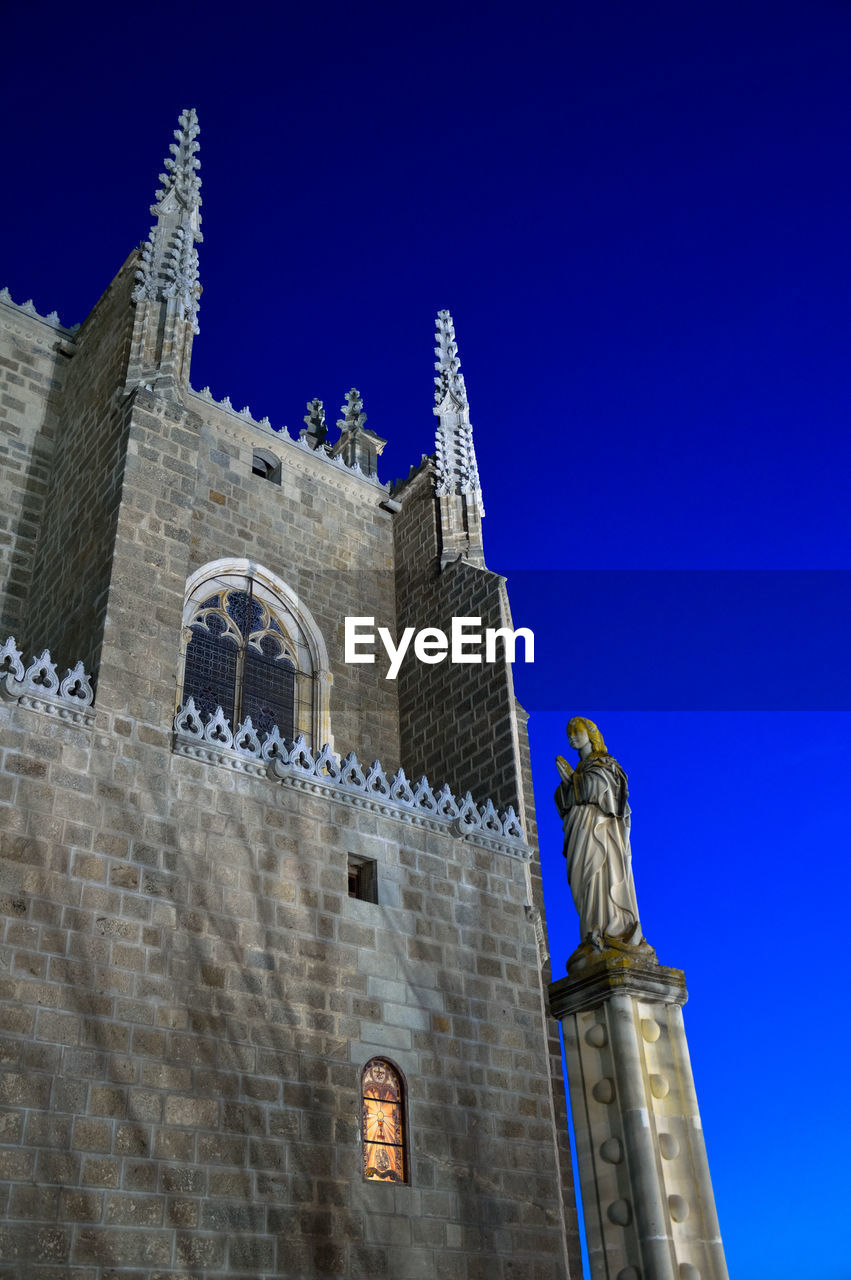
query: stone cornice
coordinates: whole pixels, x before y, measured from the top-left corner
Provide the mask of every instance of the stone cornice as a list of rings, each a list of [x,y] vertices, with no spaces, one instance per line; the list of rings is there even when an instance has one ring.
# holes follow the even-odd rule
[[[45,326],[54,331],[67,341],[72,341],[80,328],[79,324],[68,326],[62,324],[56,311],[42,316],[36,309],[31,298],[22,304],[14,303],[7,288],[2,288],[0,292],[0,312],[4,326],[14,332],[22,333],[26,331],[19,322],[25,317],[31,323],[30,327],[38,327]]]
[[[646,958],[635,949],[601,953],[599,961],[588,965],[575,976],[568,976],[550,984],[548,993],[551,1013],[559,1019],[581,1011],[598,1007],[615,994],[624,994],[648,1001],[683,1006],[688,999],[684,973],[680,970],[659,965],[655,960]],[[652,948],[645,949],[652,956]]]

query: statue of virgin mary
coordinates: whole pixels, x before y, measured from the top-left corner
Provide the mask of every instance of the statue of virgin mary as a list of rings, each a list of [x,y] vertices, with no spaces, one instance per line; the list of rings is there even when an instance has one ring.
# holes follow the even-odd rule
[[[631,868],[630,827],[627,780],[624,770],[608,752],[597,726],[585,717],[574,717],[567,725],[568,742],[580,755],[575,769],[560,755],[556,761],[561,780],[554,799],[563,823],[567,877],[580,920],[580,939],[601,950],[608,940],[635,947],[643,941]]]

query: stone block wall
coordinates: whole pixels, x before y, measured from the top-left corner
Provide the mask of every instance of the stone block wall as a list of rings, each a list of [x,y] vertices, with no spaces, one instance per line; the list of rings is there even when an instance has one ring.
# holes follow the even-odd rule
[[[196,447],[197,479],[187,574],[223,555],[247,555],[280,576],[308,607],[326,642],[334,681],[331,696],[333,733],[338,750],[356,750],[362,759],[381,759],[394,770],[399,761],[397,690],[393,681],[386,680],[381,651],[375,664],[347,664],[344,660],[344,621],[346,616],[373,616],[377,626],[395,629],[393,517],[379,505],[387,495],[381,487],[337,466],[279,434],[259,431],[193,396],[186,402],[205,417]],[[280,461],[279,484],[252,474],[252,455],[257,447]]]
[[[53,704],[0,699],[0,1162],[0,1279],[151,1280],[262,1275],[551,1280],[579,1272],[557,1044],[544,1007],[542,904],[538,863],[384,802],[344,802],[323,785],[274,781],[261,771],[201,762],[173,750],[186,580],[201,567],[224,558],[248,559],[285,581],[310,611],[326,642],[333,682],[330,717],[336,750],[442,783],[519,812],[530,844],[535,836],[528,747],[508,665],[405,665],[397,682],[385,679],[386,663],[344,663],[344,617],[374,616],[376,627],[449,627],[452,616],[480,616],[484,627],[510,625],[503,580],[461,561],[442,572],[430,465],[411,477],[399,515],[384,510],[382,488],[170,379],[127,383],[128,351],[142,324],[131,303],[132,256],[80,332],[71,356],[55,353],[44,321],[26,319],[32,351],[0,368],[27,387],[8,401],[10,476],[0,482],[0,527],[9,616],[29,625],[16,635],[27,659],[48,646],[61,671],[80,657],[97,680],[95,709],[61,718]],[[407,1079],[411,1184],[397,1187],[364,1182],[361,1172],[359,1074],[373,1055],[391,1059]],[[375,863],[378,903],[348,898],[348,856]],[[279,484],[251,473],[254,448],[280,459]]]
[[[67,665],[81,659],[93,676],[97,677],[129,423],[124,380],[134,312],[129,300],[136,262],[136,254],[130,257],[77,334],[62,391],[49,489],[39,530],[27,608],[28,630],[20,638],[26,646],[47,645],[56,660]]]
[[[490,796],[498,807],[512,805],[521,816],[524,808],[512,674],[508,663],[453,664],[448,658],[434,665],[420,664],[409,650],[398,677],[402,759],[409,776],[426,775],[446,781],[459,793],[469,789],[474,796]],[[440,553],[431,467],[424,466],[402,491],[402,510],[396,518],[398,629],[436,627],[449,635],[452,617],[481,617],[483,629],[512,626],[503,581],[498,575],[459,560],[438,572]]]
[[[547,982],[550,974],[529,745],[525,713],[516,702],[510,665],[504,663],[424,666],[409,659],[403,663],[399,678],[400,724],[403,762],[410,778],[425,773],[447,779],[459,793],[469,788],[473,795],[492,795],[497,805],[513,805],[522,818],[527,840],[537,855],[526,865],[528,912],[540,935],[542,971]],[[396,577],[400,632],[405,625],[439,627],[448,633],[452,616],[481,617],[483,628],[513,626],[504,582],[498,575],[460,560],[439,572],[441,554],[438,509],[433,496],[433,470],[428,462],[413,474],[401,491],[402,511],[396,518]],[[564,1225],[569,1255],[580,1274],[579,1230],[569,1143],[560,1039],[555,1024],[541,1008],[547,1044],[552,1129],[556,1145]]]
[[[27,621],[27,607],[36,539],[44,511],[57,425],[59,395],[69,362],[57,349],[68,340],[66,329],[0,300],[0,631],[4,637],[11,632],[22,640]]]
[[[103,1279],[127,1272],[137,1280],[166,1276],[402,1276],[551,1280],[568,1275],[538,949],[527,911],[527,862],[464,839],[304,790],[176,756],[159,740],[147,741],[122,714],[99,710],[90,729],[5,701],[0,706],[0,903],[2,976],[0,1191],[0,1276]],[[359,1069],[374,1054],[393,1060],[407,1080],[411,1182],[397,1188],[362,1181],[359,1139]],[[376,861],[378,903],[347,898],[347,855]]]
[[[356,750],[363,759],[381,758],[393,769],[399,761],[397,694],[380,664],[353,667],[344,662],[344,616],[371,614],[379,625],[394,626],[395,613],[391,516],[379,506],[385,491],[281,438],[255,428],[189,394],[184,400],[139,389],[131,394],[126,464],[114,551],[99,686],[98,702],[163,735],[169,732],[179,696],[181,629],[186,580],[196,569],[225,557],[244,558],[274,573],[296,592],[316,621],[327,645],[332,676],[331,727],[338,750]],[[281,458],[280,484],[252,474],[252,453],[257,446]]]

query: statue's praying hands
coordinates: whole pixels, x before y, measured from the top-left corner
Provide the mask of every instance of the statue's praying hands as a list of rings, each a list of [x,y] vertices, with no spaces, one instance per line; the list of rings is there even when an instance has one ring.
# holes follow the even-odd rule
[[[556,765],[562,781],[568,782],[574,771],[573,768],[563,756],[556,756]]]

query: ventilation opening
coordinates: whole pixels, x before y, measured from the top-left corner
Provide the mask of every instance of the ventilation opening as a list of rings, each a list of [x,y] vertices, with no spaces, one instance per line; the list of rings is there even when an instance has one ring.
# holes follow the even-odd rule
[[[377,882],[377,870],[375,861],[349,855],[348,860],[348,897],[375,903],[378,903]]]
[[[277,484],[281,484],[281,461],[271,454],[260,450],[253,450],[252,470],[253,474]]]

